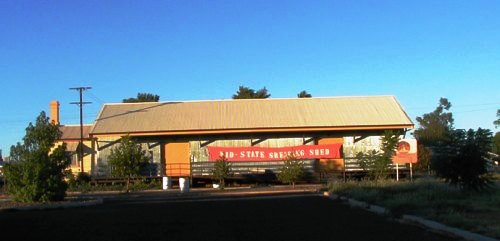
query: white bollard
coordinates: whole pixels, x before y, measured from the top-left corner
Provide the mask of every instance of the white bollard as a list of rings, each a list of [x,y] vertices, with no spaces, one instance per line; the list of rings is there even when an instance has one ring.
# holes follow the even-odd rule
[[[171,189],[172,187],[172,178],[170,177],[163,177],[163,190]]]
[[[182,193],[189,192],[189,179],[184,177],[180,177],[179,180],[179,184],[181,192]]]
[[[399,165],[400,164],[396,163],[396,181],[399,181]]]

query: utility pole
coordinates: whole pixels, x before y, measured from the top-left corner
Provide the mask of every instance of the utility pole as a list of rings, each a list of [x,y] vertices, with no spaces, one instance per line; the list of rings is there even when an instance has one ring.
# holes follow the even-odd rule
[[[79,160],[81,167],[81,172],[84,172],[83,153],[83,105],[86,104],[90,104],[93,102],[83,102],[83,91],[90,89],[92,88],[90,87],[73,87],[75,88],[70,88],[68,89],[80,91],[79,92],[79,102],[72,102],[69,104],[74,104],[79,105],[80,111],[80,141],[78,150],[79,152]]]

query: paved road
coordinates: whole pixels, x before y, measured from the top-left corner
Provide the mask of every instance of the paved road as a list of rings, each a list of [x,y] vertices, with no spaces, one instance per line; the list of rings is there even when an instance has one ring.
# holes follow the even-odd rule
[[[453,240],[416,227],[392,222],[387,219],[359,209],[352,209],[347,206],[313,194],[285,194],[277,196],[253,196],[249,198],[238,196],[175,198],[166,196],[161,193],[144,195],[132,195],[126,198],[117,198],[106,201],[103,205],[81,208],[36,211],[0,212],[0,240],[7,240],[156,240],[249,240],[253,241],[262,240],[302,240],[395,240],[399,241],[408,240],[422,241],[445,240]]]

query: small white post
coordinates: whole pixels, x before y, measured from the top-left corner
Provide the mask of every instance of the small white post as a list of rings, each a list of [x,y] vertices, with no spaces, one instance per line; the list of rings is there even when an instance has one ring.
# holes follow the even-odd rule
[[[162,184],[163,190],[171,189],[172,187],[172,178],[170,177],[165,176],[162,178],[163,182],[163,186]]]
[[[185,177],[179,177],[179,184],[181,193],[184,193],[189,192],[189,178]]]
[[[396,163],[396,180],[399,181],[399,165],[400,164]]]
[[[412,164],[410,161],[410,181],[413,181],[412,170]]]

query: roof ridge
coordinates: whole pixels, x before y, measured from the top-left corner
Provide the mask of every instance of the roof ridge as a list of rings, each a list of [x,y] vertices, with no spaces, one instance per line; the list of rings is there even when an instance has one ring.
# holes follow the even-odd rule
[[[62,125],[59,126],[63,127],[78,127],[81,125],[79,124],[66,124]],[[81,126],[92,126],[95,124],[84,124]]]
[[[386,95],[364,96],[361,95],[357,96],[323,96],[303,98],[294,97],[272,98],[267,98],[245,99],[223,99],[201,100],[173,100],[169,101],[149,102],[145,102],[123,103],[106,103],[103,105],[137,105],[154,104],[177,103],[192,103],[215,102],[228,102],[251,101],[268,101],[291,100],[301,100],[324,99],[332,99],[355,98],[374,98],[387,97],[391,97],[395,98],[395,95]]]

